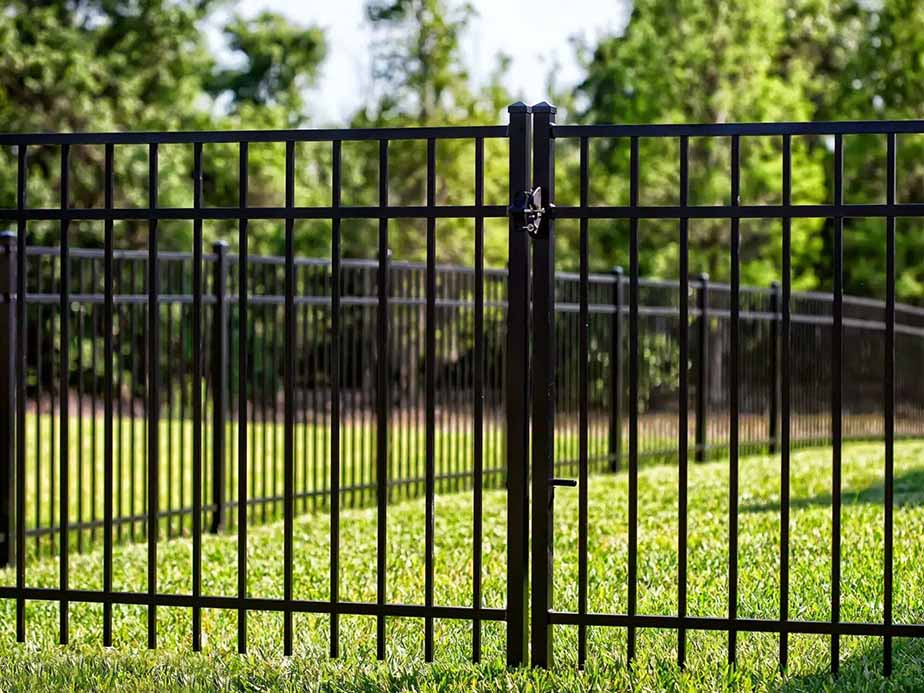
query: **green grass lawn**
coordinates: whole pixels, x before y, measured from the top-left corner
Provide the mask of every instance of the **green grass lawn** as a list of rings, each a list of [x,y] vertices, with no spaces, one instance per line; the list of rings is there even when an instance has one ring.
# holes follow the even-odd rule
[[[27,528],[57,526],[59,517],[60,475],[59,458],[60,420],[44,413],[26,417],[27,462],[26,466]],[[103,486],[104,423],[102,418],[81,420],[75,416],[69,419],[69,522],[102,521],[104,505]],[[115,517],[144,516],[147,501],[146,424],[143,418],[114,420],[115,442],[113,456]],[[297,513],[325,508],[330,486],[330,426],[323,423],[297,423],[294,430],[294,477]],[[364,506],[375,502],[376,432],[374,416],[370,413],[364,421],[346,422],[341,426],[341,471],[342,503],[346,506]],[[191,508],[193,423],[175,419],[160,420],[159,501],[160,510]],[[283,490],[284,426],[272,423],[248,422],[248,498],[280,498]],[[421,496],[424,488],[424,429],[407,415],[393,422],[389,442],[389,478],[407,480],[391,489],[392,501]],[[464,476],[472,469],[473,437],[470,420],[436,428],[435,461],[437,474],[447,477],[438,481],[437,492],[459,490],[472,485]],[[484,465],[487,485],[497,487],[503,484],[503,430],[488,420],[484,431]],[[225,427],[225,500],[233,503],[237,498],[238,470],[238,429],[235,421]],[[207,414],[203,432],[203,503],[212,500],[212,452],[213,430]],[[251,507],[250,523],[260,523],[281,518],[284,504],[279,500]],[[166,537],[190,532],[192,521],[189,515],[161,521],[161,535]],[[116,527],[124,538],[144,536],[144,519]],[[45,535],[40,544],[45,555],[56,550],[57,537]],[[100,536],[100,530],[84,530],[82,540],[87,545]],[[236,521],[236,510],[227,511],[229,526]],[[30,539],[30,551],[40,545]],[[75,530],[71,540],[80,538]]]
[[[190,652],[191,614],[185,609],[158,608],[159,651],[146,651],[146,609],[127,605],[114,608],[116,649],[102,649],[102,608],[98,605],[71,604],[71,645],[57,647],[58,603],[27,603],[27,646],[14,643],[14,601],[0,602],[0,688],[96,690],[109,687],[146,690],[209,689],[354,690],[505,690],[628,689],[853,690],[912,689],[924,687],[924,642],[895,640],[895,674],[890,682],[880,677],[882,641],[872,638],[842,637],[841,677],[829,679],[828,637],[790,635],[790,670],[782,677],[776,670],[778,637],[766,634],[739,634],[739,667],[731,674],[725,667],[726,638],[722,633],[690,632],[687,669],[680,673],[675,664],[676,635],[670,631],[639,630],[638,657],[629,673],[625,668],[625,630],[590,628],[587,671],[575,671],[576,628],[555,628],[556,667],[552,672],[504,669],[504,625],[484,624],[483,664],[471,665],[471,626],[463,622],[436,622],[436,664],[423,663],[423,621],[389,619],[387,662],[375,662],[375,618],[345,616],[341,621],[342,659],[328,660],[328,619],[295,615],[295,658],[282,658],[282,615],[251,612],[248,622],[249,655],[236,655],[236,612],[208,610],[203,613],[204,653]],[[883,445],[846,445],[844,459],[842,620],[881,620]],[[794,619],[828,619],[830,598],[830,449],[796,451],[792,459],[791,578],[790,613]],[[740,460],[739,616],[773,618],[778,614],[779,457],[757,456]],[[724,616],[727,590],[727,460],[691,467],[689,481],[689,614]],[[644,467],[639,476],[639,612],[676,613],[677,471],[673,465]],[[626,611],[627,476],[622,474],[592,477],[589,488],[589,610]],[[895,572],[894,618],[899,622],[924,621],[924,570],[917,554],[924,531],[924,443],[906,442],[896,445]],[[435,602],[441,604],[471,604],[472,544],[471,492],[437,497]],[[388,601],[422,604],[424,589],[424,503],[419,499],[388,507]],[[342,599],[375,601],[375,508],[342,513]],[[324,514],[306,514],[295,519],[295,597],[327,600],[329,518]],[[575,610],[577,602],[577,491],[563,487],[556,493],[556,610]],[[282,525],[273,523],[251,529],[248,559],[249,593],[257,598],[282,596]],[[484,502],[484,605],[504,606],[505,492],[489,491]],[[236,587],[236,538],[232,535],[206,536],[203,551],[203,591],[209,594],[234,594]],[[157,566],[161,592],[189,592],[191,541],[182,537],[162,544]],[[115,586],[119,590],[145,591],[146,549],[144,544],[116,547]],[[101,588],[101,555],[93,551],[70,558],[72,588]],[[57,586],[58,562],[45,559],[28,564],[29,586]],[[14,572],[0,571],[0,584],[14,584]]]

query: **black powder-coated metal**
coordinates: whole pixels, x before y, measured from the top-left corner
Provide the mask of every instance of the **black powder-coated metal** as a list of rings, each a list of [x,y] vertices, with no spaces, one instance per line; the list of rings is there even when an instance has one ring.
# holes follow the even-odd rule
[[[506,331],[505,392],[507,518],[507,666],[517,666],[525,664],[529,642],[528,620],[529,602],[528,568],[529,556],[529,499],[528,495],[529,425],[529,238],[517,228],[511,218],[508,233],[508,270]],[[531,109],[521,102],[509,107],[509,187],[512,202],[514,192],[531,188],[530,153],[532,134]]]
[[[251,381],[250,374],[250,359],[248,331],[249,318],[248,269],[248,220],[242,217],[238,223],[238,243],[239,247],[238,270],[238,315],[240,330],[238,361],[239,377],[238,394],[238,450],[237,471],[238,475],[237,560],[237,597],[239,601],[237,613],[237,648],[240,655],[247,652],[247,613],[245,601],[247,597],[247,540],[248,518],[248,471],[251,458],[248,446],[248,410]],[[248,169],[249,151],[247,142],[241,142],[239,146],[239,205],[245,209],[248,199]]]
[[[678,600],[678,616],[682,618],[687,614],[687,557],[688,514],[689,392],[689,374],[687,368],[689,355],[689,219],[679,219],[679,282],[678,291],[680,319],[679,326],[679,354],[680,372],[678,392]],[[679,195],[681,205],[687,204],[689,195],[689,144],[687,136],[680,137],[679,181],[680,185]],[[687,634],[683,628],[678,631],[677,654],[678,667],[685,667]]]
[[[537,230],[532,236],[532,285],[531,289],[532,319],[530,339],[531,469],[532,473],[531,486],[531,625],[530,664],[547,668],[552,665],[552,637],[547,615],[553,604],[553,558],[554,444],[555,392],[554,351],[555,318],[554,313],[554,219],[547,215],[542,217]],[[542,190],[545,205],[554,204],[554,142],[550,135],[556,109],[544,102],[532,107],[534,132],[533,147],[533,185]]]
[[[833,316],[831,362],[831,425],[832,447],[832,527],[831,554],[832,560],[831,577],[831,620],[835,623],[840,622],[841,590],[841,504],[842,482],[843,379],[843,217],[834,217],[833,259]],[[836,206],[843,203],[843,136],[836,133],[834,159],[834,199]],[[831,668],[833,676],[838,674],[840,661],[839,633],[834,632],[831,638]]]
[[[101,603],[104,645],[113,644],[113,606],[146,606],[149,647],[156,647],[158,606],[191,609],[193,650],[202,647],[202,608],[236,610],[238,652],[246,652],[248,611],[281,612],[285,655],[294,653],[293,614],[327,614],[331,657],[340,655],[340,615],[376,617],[378,657],[386,656],[386,618],[419,618],[424,623],[424,659],[435,657],[434,621],[446,618],[472,622],[472,661],[481,659],[483,621],[506,621],[508,664],[550,665],[554,627],[577,625],[578,667],[593,659],[586,634],[591,627],[626,628],[629,660],[635,657],[639,627],[677,630],[677,662],[685,666],[688,630],[727,632],[729,662],[735,662],[738,632],[777,633],[781,669],[788,665],[789,632],[830,636],[832,672],[837,673],[840,635],[883,638],[883,672],[891,674],[894,637],[924,637],[924,626],[893,622],[894,447],[897,418],[908,404],[898,367],[900,339],[924,339],[924,310],[895,303],[896,217],[924,218],[924,205],[895,198],[897,136],[924,131],[919,121],[686,125],[556,125],[553,106],[510,106],[508,126],[243,132],[0,135],[0,145],[17,147],[17,207],[0,210],[0,221],[16,222],[17,235],[0,244],[0,415],[0,480],[1,560],[16,565],[16,586],[0,587],[0,599],[16,599],[16,639],[25,641],[25,600],[59,602],[59,641],[67,643],[70,603]],[[851,427],[850,355],[844,351],[845,330],[854,330],[884,346],[881,411],[884,425],[883,614],[879,624],[841,620],[841,463],[843,441],[864,436]],[[790,454],[793,443],[832,442],[831,619],[804,622],[790,618]],[[738,458],[745,446],[780,453],[780,598],[778,619],[738,617]],[[696,462],[725,447],[729,454],[728,612],[722,616],[687,615],[688,466],[691,424]],[[677,615],[638,614],[638,470],[642,458],[675,454],[679,465]],[[593,473],[621,467],[623,402],[628,406],[628,566],[626,614],[592,613],[588,605],[588,488]],[[442,606],[435,599],[436,493],[473,489],[472,605]],[[397,604],[387,600],[387,504],[425,495],[425,603]],[[651,319],[672,319],[680,367],[676,393],[676,449],[651,447],[659,429],[645,419],[642,362]],[[376,601],[344,602],[340,596],[341,505],[377,505]],[[881,216],[886,224],[885,302],[844,295],[844,219]],[[295,504],[301,511],[330,509],[330,595],[326,600],[295,599],[293,586]],[[555,486],[578,487],[578,600],[574,613],[554,609],[553,504]],[[792,292],[792,218],[830,218],[834,270],[831,294]],[[843,194],[844,137],[861,134],[885,137],[888,181],[885,203],[846,203]],[[499,609],[483,606],[483,492],[505,483],[507,490],[507,606]],[[822,204],[792,204],[792,137],[833,136],[834,201]],[[740,285],[741,219],[781,219],[781,285],[762,289]],[[742,204],[739,158],[744,138],[776,137],[782,139],[782,195],[779,204]],[[248,523],[283,518],[283,597],[253,598],[247,591]],[[731,194],[727,205],[690,203],[689,138],[720,139],[729,145]],[[679,139],[679,203],[661,206],[640,205],[642,139]],[[690,278],[689,219],[728,219],[731,285]],[[591,204],[590,147],[595,139],[625,138],[629,147],[629,204]],[[475,192],[472,204],[438,204],[436,151],[447,138],[475,142]],[[389,204],[388,144],[399,139],[426,142],[426,204]],[[237,591],[231,596],[202,594],[203,513],[211,531],[237,530]],[[679,243],[678,282],[640,278],[640,221],[676,219]],[[248,204],[249,143],[286,145],[285,204],[255,207]],[[378,143],[378,203],[366,206],[341,205],[343,141]],[[239,149],[239,200],[234,207],[208,207],[203,200],[204,145],[236,142]],[[509,207],[538,188],[544,210],[532,237],[510,218],[507,271],[485,268],[485,219],[507,217]],[[331,145],[331,205],[296,206],[296,143],[323,142]],[[158,206],[158,147],[169,144],[193,146],[193,205],[187,209]],[[823,341],[807,341],[806,327],[831,336],[831,435],[796,416],[824,394],[799,382],[807,361]],[[82,210],[69,206],[71,149],[90,145],[104,147],[104,206]],[[629,276],[591,274],[592,219],[629,221]],[[158,542],[162,527],[167,537],[191,531],[193,575],[190,594],[163,594],[157,587]],[[136,209],[115,205],[115,159],[123,144],[148,147],[147,205]],[[29,146],[60,150],[60,204],[55,208],[26,207]],[[147,544],[147,585],[143,593],[113,589],[113,545],[140,532]],[[475,227],[473,268],[437,265],[437,219],[470,218]],[[579,140],[579,198],[577,206],[555,206],[555,140]],[[426,263],[391,260],[387,225],[396,219],[421,219],[426,224]],[[502,140],[508,144],[508,205],[485,199],[485,140]],[[70,550],[92,546],[103,536],[102,589],[73,589],[70,584]],[[375,220],[379,229],[376,259],[343,259],[342,221]],[[280,220],[285,226],[285,257],[255,257],[247,251],[250,220]],[[296,257],[296,221],[330,220],[331,260]],[[578,219],[579,273],[554,271],[555,220]],[[58,552],[58,587],[26,587],[27,536],[36,555]],[[191,254],[159,250],[159,222],[186,221],[194,228]],[[221,243],[203,253],[203,223],[222,220],[237,222],[238,255]],[[147,250],[115,250],[117,221],[147,226]],[[98,509],[96,465],[86,470],[85,442],[97,449],[97,398],[102,400],[102,513]],[[61,235],[59,248],[29,247],[28,224],[56,222]],[[72,248],[77,221],[102,221],[103,248]],[[758,435],[750,429],[751,389],[765,384],[767,392]],[[50,431],[37,417],[34,443],[26,440],[26,404],[49,410]],[[50,486],[28,506],[25,496],[27,470]],[[709,364],[722,355],[729,365],[722,388],[713,383]],[[750,325],[765,326],[763,352],[751,345]],[[766,382],[751,375],[761,358],[770,359]],[[676,304],[647,297],[661,290],[678,292]],[[174,487],[191,462],[192,490]],[[191,418],[191,461],[182,455]],[[211,436],[202,438],[205,411],[211,412]],[[343,468],[345,456],[362,456],[364,464]],[[236,449],[224,435],[236,418]],[[452,442],[471,435],[471,453]],[[628,359],[628,393],[623,392],[624,360]],[[279,421],[279,372],[282,376],[282,417]]]
[[[637,607],[638,558],[637,554],[638,534],[638,474],[639,452],[639,276],[639,244],[638,219],[633,217],[630,221],[629,258],[629,400],[628,537],[628,565],[627,604],[629,617],[635,616]],[[638,206],[639,192],[639,141],[636,135],[630,139],[630,206]],[[633,661],[636,651],[636,627],[630,624],[627,634],[627,661]]]

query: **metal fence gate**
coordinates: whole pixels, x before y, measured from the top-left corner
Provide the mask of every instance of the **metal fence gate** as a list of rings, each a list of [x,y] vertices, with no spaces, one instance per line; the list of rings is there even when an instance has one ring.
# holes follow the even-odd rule
[[[232,610],[238,614],[237,650],[247,651],[247,613],[265,611],[283,614],[285,654],[293,652],[293,613],[328,615],[331,657],[339,654],[339,616],[374,616],[378,658],[387,656],[385,618],[423,619],[426,661],[434,659],[434,618],[472,622],[472,660],[481,658],[481,621],[505,622],[507,663],[551,666],[553,631],[560,625],[578,626],[578,666],[587,660],[587,627],[626,628],[629,660],[634,656],[638,628],[676,629],[678,663],[685,662],[687,630],[726,631],[729,662],[735,662],[737,632],[779,633],[781,665],[786,666],[788,633],[828,634],[835,672],[841,634],[883,637],[885,672],[891,671],[892,637],[924,637],[924,625],[892,623],[892,597],[896,314],[895,291],[895,218],[924,216],[924,206],[895,201],[896,135],[924,132],[917,122],[598,126],[557,125],[553,105],[511,105],[508,126],[180,133],[0,135],[0,145],[16,149],[16,208],[0,210],[0,221],[17,225],[0,246],[0,356],[0,555],[15,565],[15,585],[0,586],[0,599],[16,601],[16,639],[26,640],[25,600],[57,602],[60,606],[59,640],[68,642],[70,602],[102,604],[103,644],[112,645],[112,605],[135,604],[148,609],[148,646],[157,646],[157,607],[178,607],[192,610],[192,648],[202,647],[202,608]],[[190,294],[191,383],[203,383],[208,319],[227,287],[204,274],[203,222],[222,220],[238,225],[236,320],[243,335],[258,303],[248,269],[248,223],[274,219],[285,226],[285,254],[282,260],[283,372],[283,489],[280,499],[284,525],[283,598],[255,598],[247,592],[248,509],[257,500],[249,483],[247,416],[237,423],[236,497],[232,504],[214,500],[219,467],[205,471],[203,425],[209,414],[201,387],[191,387],[192,588],[189,594],[166,594],[158,589],[156,562],[163,525],[158,464],[147,465],[145,509],[139,518],[148,556],[147,590],[123,592],[113,587],[113,546],[123,518],[113,505],[116,391],[113,328],[122,299],[144,304],[145,353],[160,353],[162,301],[158,223],[179,220],[193,224]],[[639,221],[676,220],[680,250],[675,314],[680,326],[699,316],[700,330],[676,329],[680,365],[706,350],[709,304],[706,279],[689,280],[689,220],[728,219],[731,278],[725,310],[728,323],[727,434],[729,458],[729,542],[727,616],[697,617],[687,615],[687,479],[690,448],[701,461],[708,446],[704,411],[696,411],[694,432],[690,430],[690,376],[683,368],[677,384],[678,544],[677,609],[672,615],[638,613],[638,504],[640,345]],[[337,346],[328,349],[330,443],[326,492],[331,516],[329,600],[296,599],[293,593],[293,526],[296,509],[296,389],[300,294],[294,241],[296,221],[314,219],[331,223],[328,294],[311,299],[329,311],[329,344],[338,345],[344,330],[340,310],[353,299],[344,295],[341,221],[368,220],[376,225],[374,352],[370,404],[375,420],[371,490],[376,508],[376,600],[363,603],[340,598],[341,430],[344,367]],[[436,233],[440,218],[471,220],[474,226],[473,361],[482,364],[485,352],[485,219],[509,218],[507,284],[498,290],[506,302],[505,362],[501,374],[507,522],[506,606],[484,607],[481,582],[483,493],[487,470],[484,465],[485,373],[474,367],[471,375],[473,526],[471,604],[436,604],[434,590],[437,301]],[[27,387],[35,379],[29,351],[27,310],[31,223],[53,223],[60,230],[59,279],[39,298],[59,311],[60,373],[69,374],[75,278],[70,275],[70,223],[89,220],[103,223],[102,273],[92,281],[102,304],[103,464],[102,589],[70,588],[68,552],[73,540],[68,458],[72,403],[67,385],[58,392],[58,524],[43,533],[57,533],[60,574],[57,588],[27,584]],[[884,334],[882,391],[885,451],[883,614],[880,623],[850,623],[841,620],[841,474],[845,385],[845,329],[860,318],[846,314],[843,280],[843,221],[852,216],[884,218],[887,230],[886,301],[875,324]],[[795,218],[831,218],[834,225],[834,287],[830,315],[832,482],[831,621],[794,621],[789,614],[789,474],[793,405],[791,223]],[[780,596],[778,620],[738,616],[738,472],[742,419],[740,351],[743,323],[740,272],[742,218],[782,220],[782,286],[768,293],[767,322],[781,343],[767,387],[780,388],[760,428],[781,455]],[[389,281],[389,221],[414,218],[425,222],[426,263],[423,272],[425,596],[420,605],[386,601],[390,449],[392,309],[400,300]],[[590,483],[590,221],[598,219],[629,222],[628,292],[620,275],[612,283],[615,305],[602,318],[616,317],[608,337],[620,367],[610,397],[609,447],[597,459],[626,466],[629,486],[627,612],[588,612],[588,487]],[[845,204],[843,197],[843,137],[859,133],[886,138],[888,184],[886,204]],[[554,492],[558,487],[575,487],[578,495],[578,607],[575,612],[554,608]],[[833,204],[798,205],[792,201],[792,137],[831,136],[836,169]],[[576,312],[576,456],[560,459],[556,445],[556,345],[562,338],[557,302]],[[781,204],[742,205],[739,163],[742,139],[782,138]],[[689,147],[692,138],[720,139],[730,147],[728,204],[693,205],[689,198]],[[679,205],[640,205],[640,141],[666,138],[679,141]],[[237,594],[218,596],[202,592],[202,535],[208,521],[217,529],[225,509],[237,531]],[[616,138],[629,142],[629,205],[590,204],[590,142]],[[459,139],[474,143],[474,204],[437,204],[437,145]],[[425,205],[389,204],[389,143],[408,140],[425,142]],[[249,146],[275,142],[285,148],[285,200],[281,206],[253,206],[248,193]],[[203,147],[217,144],[236,146],[240,163],[237,205],[211,208],[203,200]],[[296,205],[296,144],[308,142],[330,147],[331,201],[322,207]],[[376,145],[378,198],[372,205],[342,205],[343,145],[354,141]],[[158,148],[165,144],[192,146],[192,207],[168,208],[158,206]],[[144,295],[119,296],[115,224],[128,220],[147,225]],[[69,157],[73,147],[102,147],[104,206],[80,210],[69,205]],[[114,168],[117,147],[147,149],[147,207],[116,207]],[[29,153],[51,148],[60,155],[60,207],[30,207],[27,200]],[[577,220],[580,237],[576,296],[556,295],[555,220]],[[578,144],[578,205],[555,205],[556,143],[564,139]],[[485,141],[506,143],[508,199],[488,201],[485,194]],[[147,458],[160,459],[160,406],[145,408]],[[160,403],[161,361],[153,357],[140,374],[148,400]],[[216,348],[217,360],[235,359],[239,373],[248,373],[255,356],[244,338],[232,354]],[[627,380],[628,448],[622,455],[621,379]],[[705,367],[696,369],[697,410],[704,408]],[[246,412],[251,401],[244,381],[236,389],[238,412]],[[686,287],[701,286],[693,307]],[[576,470],[577,479],[557,477]]]
[[[617,627],[627,630],[627,660],[634,658],[639,629],[667,629],[677,632],[677,662],[682,668],[687,656],[687,632],[693,630],[726,632],[728,664],[736,661],[738,632],[778,633],[780,667],[787,666],[789,633],[830,635],[831,670],[838,673],[841,636],[874,636],[883,639],[883,673],[891,674],[893,637],[924,637],[924,625],[893,622],[893,528],[896,377],[895,218],[922,216],[924,206],[896,201],[896,139],[899,134],[924,132],[922,122],[788,123],[685,125],[556,125],[554,107],[543,103],[532,108],[534,132],[532,185],[541,189],[547,212],[530,232],[533,237],[531,413],[532,420],[531,663],[543,667],[552,665],[552,635],[557,625],[578,626],[578,666],[586,662],[588,627]],[[679,243],[678,277],[689,277],[690,219],[727,219],[730,232],[729,348],[726,355],[729,445],[727,608],[726,616],[690,616],[687,609],[688,551],[689,374],[680,376],[677,393],[678,533],[677,601],[675,614],[639,614],[639,512],[639,221],[676,220]],[[833,291],[829,351],[817,357],[830,360],[830,389],[824,394],[831,417],[832,471],[830,558],[830,621],[792,619],[790,612],[790,470],[793,364],[789,347],[793,333],[791,258],[793,219],[829,218],[833,226]],[[882,618],[876,622],[842,621],[842,479],[845,401],[845,334],[857,322],[851,306],[845,311],[843,270],[844,220],[851,217],[884,218],[886,230],[885,306],[878,324],[885,342],[880,353],[884,455]],[[778,218],[782,225],[782,282],[779,307],[780,467],[779,577],[780,593],[777,619],[739,616],[739,463],[742,408],[740,353],[742,339],[741,220]],[[628,563],[625,613],[592,613],[588,611],[588,504],[587,399],[589,220],[627,220],[629,225],[628,316]],[[578,479],[555,478],[554,453],[555,378],[553,349],[555,324],[554,257],[556,220],[577,219],[580,226],[580,435]],[[578,605],[575,611],[555,608],[553,534],[555,488],[578,486]],[[884,142],[887,183],[884,203],[851,204],[844,201],[844,137],[851,135],[877,136]],[[793,204],[793,139],[805,136],[829,137],[834,157],[833,201],[827,204]],[[753,138],[781,139],[780,204],[743,205],[740,163],[743,141]],[[589,204],[589,143],[617,138],[627,141],[629,150],[629,205]],[[667,138],[678,141],[678,205],[640,205],[640,142]],[[690,151],[692,139],[721,141],[730,151],[728,203],[705,206],[689,199]],[[579,152],[579,205],[555,207],[556,143],[576,139]],[[678,291],[679,325],[688,325],[692,312],[688,291]],[[679,364],[689,364],[691,350],[689,330],[679,329]]]

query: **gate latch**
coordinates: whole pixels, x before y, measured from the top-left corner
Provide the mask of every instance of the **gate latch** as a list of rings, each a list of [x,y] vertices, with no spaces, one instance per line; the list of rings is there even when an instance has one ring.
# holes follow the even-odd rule
[[[533,238],[537,237],[542,218],[546,210],[542,206],[542,194],[541,187],[537,187],[531,190],[523,191],[515,195],[508,211],[519,230],[527,232]]]

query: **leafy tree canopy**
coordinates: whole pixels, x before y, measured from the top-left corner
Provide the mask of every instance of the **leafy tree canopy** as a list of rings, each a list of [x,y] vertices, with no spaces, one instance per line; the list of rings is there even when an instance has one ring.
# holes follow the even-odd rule
[[[578,48],[585,75],[576,89],[556,96],[565,119],[580,122],[706,122],[924,117],[920,85],[924,76],[924,5],[914,0],[766,0],[757,4],[726,0],[635,0],[626,29]],[[218,59],[203,36],[204,21],[215,21],[220,0],[9,0],[0,16],[0,131],[107,130],[300,127],[312,122],[305,91],[320,76],[327,47],[322,29],[300,26],[269,12],[247,20],[233,13],[221,28],[234,59],[230,65]],[[498,55],[495,73],[484,85],[474,83],[460,48],[474,16],[472,5],[454,0],[367,0],[366,17],[373,30],[371,87],[365,102],[349,121],[356,127],[504,122],[504,107],[517,98],[502,86],[509,61]],[[883,294],[885,226],[883,219],[848,219],[845,249],[848,291]],[[885,200],[885,137],[845,137],[844,199],[850,203]],[[747,205],[781,201],[781,138],[741,138],[741,199]],[[826,202],[833,198],[833,140],[798,136],[792,143],[794,203]],[[832,221],[793,220],[793,272],[797,288],[830,288]],[[724,204],[730,199],[729,142],[690,138],[690,200],[697,204]],[[677,204],[679,142],[642,140],[640,194],[645,204]],[[435,194],[438,204],[468,204],[474,200],[474,145],[469,141],[438,143]],[[742,221],[743,281],[765,285],[780,275],[780,221]],[[426,197],[426,142],[394,142],[389,149],[389,196],[393,204],[422,204]],[[626,202],[628,195],[628,141],[592,142],[590,202]],[[376,204],[379,157],[374,148],[348,145],[343,150],[343,204]],[[692,267],[720,279],[728,276],[728,222],[703,220],[691,223]],[[281,204],[284,154],[281,145],[250,147],[250,204]],[[645,274],[675,276],[679,251],[676,221],[641,224],[641,263]],[[327,204],[330,199],[330,147],[298,147],[296,192],[298,204]],[[207,146],[205,154],[205,203],[232,206],[237,202],[237,147]],[[899,220],[898,293],[903,300],[924,300],[924,266],[915,240],[920,232],[916,220]],[[102,206],[102,148],[80,147],[71,151],[71,205]],[[190,204],[191,147],[161,147],[160,205]],[[924,203],[924,137],[899,137],[897,200]],[[147,204],[145,148],[119,147],[116,159],[117,201],[122,206]],[[33,207],[58,205],[59,150],[38,147],[30,149],[29,202]],[[599,271],[627,261],[627,224],[591,222],[592,266]],[[436,224],[440,262],[471,262],[474,228],[470,220],[444,220]],[[485,197],[487,203],[506,203],[506,152],[502,143],[485,142]],[[391,221],[390,240],[396,259],[423,257],[426,228],[421,221]],[[558,200],[565,205],[577,201],[577,143],[559,140]],[[329,253],[330,223],[314,220],[297,226],[298,251],[313,254]],[[344,249],[349,256],[374,254],[376,224],[344,223]],[[280,253],[282,233],[277,223],[252,224],[253,251]],[[559,259],[562,267],[577,267],[577,228],[561,221]],[[188,249],[192,231],[187,222],[162,227],[164,248]],[[502,227],[487,236],[488,262],[503,264],[506,244]],[[91,223],[71,226],[80,243],[99,244],[102,228]],[[118,232],[126,245],[142,245],[147,228],[126,223]],[[34,224],[29,227],[34,242],[57,242],[57,225]],[[0,205],[13,205],[15,176],[0,176]],[[210,223],[206,235],[234,239],[234,227]],[[0,151],[3,170],[15,169],[15,151]]]
[[[587,77],[565,102],[581,122],[703,122],[921,118],[924,104],[916,85],[924,68],[924,38],[914,28],[924,22],[924,6],[911,0],[766,0],[757,4],[725,0],[635,0],[631,20],[623,33],[580,48]],[[880,219],[847,220],[845,270],[848,291],[884,294],[885,223]],[[879,202],[885,199],[885,137],[844,137],[845,160],[844,199],[848,202]],[[826,203],[833,199],[833,142],[831,138],[793,137],[793,203]],[[741,153],[742,203],[758,204],[781,201],[781,138],[743,138]],[[797,287],[830,289],[832,220],[793,220],[793,273]],[[728,203],[730,193],[729,142],[694,140],[690,141],[690,200],[700,204]],[[780,222],[742,222],[743,280],[763,285],[780,275]],[[651,204],[677,203],[677,142],[642,143],[641,190]],[[693,265],[721,279],[728,276],[728,222],[697,222],[690,225]],[[677,233],[675,223],[642,225],[642,263],[644,271],[670,277],[677,267]],[[592,179],[596,194],[625,197],[628,184],[628,142],[615,142],[599,151]],[[898,200],[924,201],[924,141],[899,137]],[[897,239],[899,263],[898,294],[907,299],[924,297],[924,266],[915,258],[915,235],[910,228]],[[627,228],[612,225],[597,230],[598,262],[626,262]],[[571,243],[564,251],[573,255],[577,244]]]

